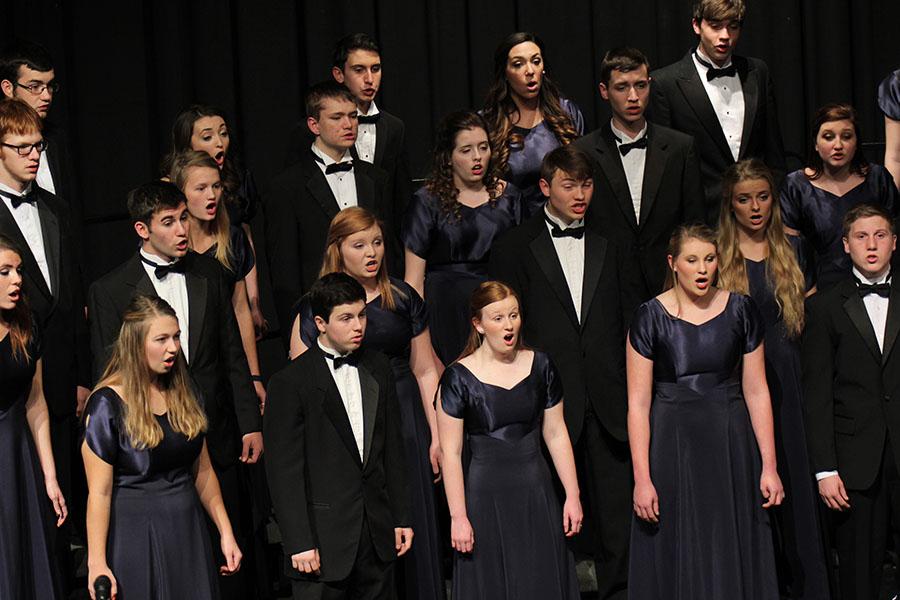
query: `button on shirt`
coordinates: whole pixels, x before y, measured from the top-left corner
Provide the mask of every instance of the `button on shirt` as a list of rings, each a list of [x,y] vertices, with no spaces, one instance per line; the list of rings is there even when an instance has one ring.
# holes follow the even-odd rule
[[[162,279],[156,278],[155,269],[148,261],[156,265],[168,264],[160,257],[150,254],[141,249],[140,254],[143,259],[142,264],[158,296],[167,302],[175,310],[180,330],[181,348],[186,361],[189,362],[189,304],[185,273],[168,272]]]
[[[333,361],[325,357],[325,361],[336,385],[350,423],[361,461],[364,459],[364,428],[361,386],[357,367],[345,363],[336,369]],[[317,340],[320,349],[326,354],[333,356],[343,356],[336,351],[323,345],[321,340]]]
[[[635,148],[630,149],[626,155],[620,156],[631,196],[636,221],[640,223],[640,213],[643,178],[647,152],[646,148]],[[634,143],[647,135],[647,125],[633,138],[628,134],[617,129],[611,121],[611,129],[616,139],[617,148],[624,143]]]
[[[355,147],[359,158],[369,163],[374,163],[374,157],[376,145],[376,137],[377,135],[375,123],[360,123],[358,126],[358,133]],[[368,112],[363,116],[372,116],[377,115],[379,111],[374,101],[370,105]]]
[[[745,105],[740,77],[736,74],[730,77],[718,77],[711,81],[707,81],[707,74],[708,68],[699,62],[698,56],[710,64],[714,64],[703,52],[698,46],[696,53],[692,57],[702,83],[710,100],[735,161],[739,158],[741,145]],[[726,68],[732,64],[730,59],[720,68]]]
[[[23,202],[13,209],[12,200],[6,195],[25,197],[31,190],[33,184],[29,184],[23,192],[16,191],[0,182],[0,189],[3,193],[0,197],[12,215],[38,265],[40,271],[52,295],[53,292],[51,284],[48,259],[45,250],[38,206],[34,203]]]
[[[312,148],[313,154],[319,158],[316,162],[325,177],[340,210],[358,205],[355,178],[353,169],[326,174],[326,167],[337,162],[351,162],[352,158],[349,151],[345,152],[340,161],[335,161],[328,156],[313,143]]]
[[[49,164],[48,152],[49,148],[41,154],[36,180],[37,185],[41,188],[50,192],[56,194],[55,186]]]
[[[556,237],[550,236],[566,281],[578,320],[581,321],[582,290],[583,290],[585,237],[583,236],[579,239],[572,237]],[[584,227],[584,219],[578,220],[566,225],[560,220],[549,212],[545,205],[544,210],[547,218],[561,229]],[[553,231],[551,223],[545,223],[549,233]]]

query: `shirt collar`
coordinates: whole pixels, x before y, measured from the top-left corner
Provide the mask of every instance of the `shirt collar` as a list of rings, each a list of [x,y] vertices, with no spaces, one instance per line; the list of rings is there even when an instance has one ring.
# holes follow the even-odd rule
[[[1,182],[0,183],[0,190],[1,190],[11,195],[23,197],[27,195],[31,190],[34,184],[33,182],[29,182],[23,191],[19,192]]]
[[[317,344],[323,353],[330,355],[334,357],[343,357],[347,356],[353,352],[349,352],[341,354],[336,350],[329,347],[323,344],[320,336],[317,340]]]
[[[148,261],[152,262],[157,265],[163,266],[164,265],[170,265],[176,263],[179,259],[175,259],[167,262],[164,258],[156,255],[151,254],[147,252],[142,248],[140,248],[139,252],[142,257]]]
[[[698,56],[709,64],[718,69],[724,69],[729,67],[732,63],[732,56],[730,56],[726,63],[721,66],[717,66],[714,61],[707,56],[699,44],[695,51],[695,55],[692,55],[696,66],[705,74],[708,68],[697,60],[697,56]]]
[[[331,157],[326,154],[313,142],[311,147],[311,151],[322,160],[322,162],[325,166],[339,162],[347,162],[352,160],[352,157],[348,149],[344,154],[339,161],[334,161]]]
[[[548,207],[549,199],[544,206],[544,212],[546,216],[550,221],[561,229],[576,228],[584,226],[584,219],[574,220],[570,224],[566,225],[558,218],[549,211]]]
[[[379,110],[374,100],[370,104],[368,112],[366,113],[359,112],[359,116],[373,116],[379,114]]]
[[[888,279],[891,274],[890,266],[883,276],[876,278],[869,278],[865,276],[858,270],[856,266],[853,266],[852,271],[855,278],[861,282],[874,285],[875,284],[885,283]]]
[[[628,134],[620,130],[616,127],[611,119],[609,124],[614,135],[617,139],[617,145],[624,143],[634,142],[643,138],[647,134],[648,125],[646,121],[641,131],[633,138]]]

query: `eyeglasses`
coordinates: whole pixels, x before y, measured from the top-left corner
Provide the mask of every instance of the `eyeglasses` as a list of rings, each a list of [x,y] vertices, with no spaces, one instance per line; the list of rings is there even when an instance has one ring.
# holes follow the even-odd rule
[[[53,81],[47,84],[41,83],[22,84],[17,82],[14,85],[25,89],[35,96],[42,94],[47,89],[52,95],[58,93],[60,89],[60,83]]]
[[[32,150],[37,150],[38,153],[42,153],[47,149],[48,143],[46,140],[42,140],[34,144],[15,145],[4,143],[0,144],[1,145],[15,150],[18,155],[23,157],[31,155]]]

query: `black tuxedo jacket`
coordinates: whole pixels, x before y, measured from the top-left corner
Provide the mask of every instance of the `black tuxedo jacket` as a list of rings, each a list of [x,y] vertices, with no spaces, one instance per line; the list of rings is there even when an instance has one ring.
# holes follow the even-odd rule
[[[379,118],[376,124],[376,143],[373,164],[385,171],[388,177],[387,189],[391,191],[391,201],[394,205],[395,214],[398,219],[402,217],[413,193],[412,183],[408,167],[405,137],[405,125],[403,121],[389,112],[379,109]],[[292,132],[286,157],[284,167],[289,167],[300,161],[313,142],[314,137],[304,120],[296,125]],[[354,160],[359,160],[355,146],[351,150]]]
[[[0,202],[0,233],[12,240],[22,253],[23,289],[25,297],[34,315],[42,342],[42,358],[44,377],[44,391],[50,413],[57,417],[74,414],[76,406],[75,385],[90,386],[90,356],[88,331],[84,313],[84,296],[80,270],[75,259],[76,254],[70,234],[70,219],[67,207],[57,196],[32,184],[38,196],[37,203],[44,247],[50,274],[50,289],[44,279],[36,260],[14,218],[4,202]]]
[[[716,227],[720,202],[720,178],[725,169],[735,162],[720,124],[693,61],[692,50],[679,61],[652,73],[650,116],[651,121],[694,136],[699,155],[703,186],[705,190],[707,222]],[[778,121],[772,82],[766,64],[758,59],[733,55],[732,61],[737,70],[744,96],[744,118],[739,159],[758,158],[773,170],[779,183],[783,180],[786,170],[783,144]]]
[[[588,225],[585,234],[585,262],[581,314],[583,319],[579,323],[563,272],[544,219],[542,210],[520,225],[505,233],[493,246],[490,261],[490,276],[512,286],[520,296],[523,319],[523,338],[526,343],[548,353],[559,370],[563,382],[565,419],[574,445],[581,434],[586,408],[590,407],[608,432],[621,442],[626,439],[626,402],[623,315],[619,281],[620,259],[616,246]]]
[[[83,244],[84,210],[80,197],[77,192],[77,184],[75,170],[69,149],[67,137],[62,129],[46,123],[42,135],[49,145],[44,157],[48,160],[49,166],[55,189],[55,195],[62,199],[68,207],[69,211],[73,242],[79,255],[79,264],[83,264],[84,252]]]
[[[247,360],[243,350],[231,302],[231,294],[222,269],[216,260],[190,251],[184,258],[189,310],[188,369],[203,401],[209,424],[207,438],[210,455],[218,465],[227,466],[238,460],[241,450],[241,435],[262,430],[258,400],[251,381]],[[99,378],[107,362],[121,326],[123,314],[133,297],[139,294],[157,296],[156,291],[137,253],[127,261],[92,284],[89,291],[89,315],[95,377]]]
[[[388,359],[379,353],[360,351],[359,373],[364,419],[364,456],[361,460],[341,396],[317,344],[270,378],[264,426],[268,483],[282,535],[288,574],[296,578],[311,577],[322,582],[346,579],[354,565],[363,522],[366,517],[377,554],[383,562],[396,559],[394,527],[410,527],[409,502],[396,389]],[[320,549],[321,576],[306,576],[290,566],[290,556],[314,548]]]
[[[886,435],[890,433],[895,460],[900,460],[900,350],[896,342],[900,328],[900,286],[892,286],[882,352],[878,346],[873,326],[853,280],[849,278],[829,289],[812,296],[807,303],[807,320],[802,343],[802,366],[807,435],[813,472],[837,470],[848,489],[863,490],[871,486],[879,474]]]
[[[648,144],[645,162],[639,220],[635,216],[629,186],[611,127],[607,124],[581,138],[574,144],[588,154],[595,164],[594,193],[589,209],[589,219],[598,225],[601,235],[615,242],[623,255],[623,286],[628,286],[627,296],[637,303],[645,301],[661,292],[665,277],[667,248],[672,231],[681,223],[702,222],[705,218],[703,196],[698,163],[690,136],[650,122],[647,132]],[[626,312],[629,316],[636,306],[628,306]]]
[[[321,267],[330,222],[339,211],[339,206],[311,150],[307,149],[301,160],[284,171],[273,180],[264,199],[266,215],[266,240],[275,304],[283,339],[288,342],[292,320],[291,308],[317,278]],[[384,171],[363,161],[354,161],[353,171],[356,185],[358,205],[375,213],[385,224],[386,256],[393,275],[403,258],[397,231],[398,220],[390,196]]]

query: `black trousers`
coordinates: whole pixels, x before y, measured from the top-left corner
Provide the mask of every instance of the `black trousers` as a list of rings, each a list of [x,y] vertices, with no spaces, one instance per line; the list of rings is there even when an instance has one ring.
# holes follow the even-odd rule
[[[577,449],[583,458],[587,477],[587,494],[595,524],[594,557],[599,599],[626,600],[627,594],[628,560],[633,504],[633,476],[628,443],[617,440],[607,432],[592,411],[588,409]]]
[[[834,512],[835,534],[835,544],[839,559],[838,573],[840,581],[841,596],[843,600],[877,600],[879,596],[886,549],[892,521],[896,522],[900,514],[900,482],[890,440],[885,441],[880,471],[872,486],[864,490],[847,490],[851,508],[844,512]]]
[[[348,577],[340,581],[326,582],[317,582],[302,580],[294,580],[292,584],[293,600],[391,600],[393,596],[393,581],[394,561],[384,562],[377,555],[366,518],[364,518],[356,559]]]
[[[53,546],[64,594],[69,594],[75,587],[75,565],[70,547],[76,523],[84,524],[86,501],[86,488],[79,486],[78,491],[85,494],[85,498],[76,497],[73,491],[73,477],[77,477],[81,482],[85,479],[78,442],[78,424],[74,413],[63,416],[51,416],[49,421],[50,425],[50,436],[58,484],[65,500],[69,514],[62,526],[56,529]]]

